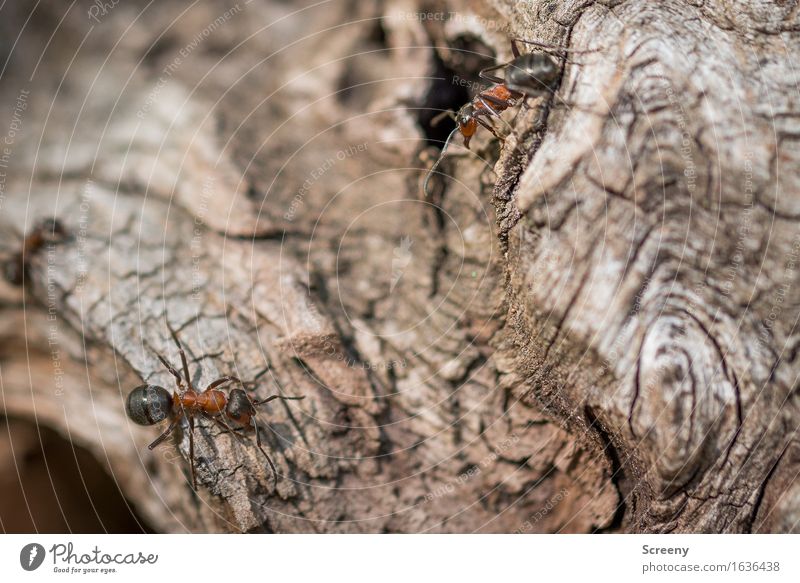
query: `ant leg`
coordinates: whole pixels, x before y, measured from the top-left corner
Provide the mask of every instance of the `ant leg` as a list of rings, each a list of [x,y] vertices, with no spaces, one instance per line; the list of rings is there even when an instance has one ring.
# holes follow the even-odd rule
[[[511,99],[500,99],[488,94],[478,94],[478,99],[484,107],[488,109],[491,114],[497,117],[500,117],[499,113],[494,107],[499,107],[505,109],[511,107],[516,103]]]
[[[552,96],[555,103],[554,103],[553,107],[565,106],[567,108],[602,117],[603,113],[594,109],[571,103],[565,100],[561,97],[554,93],[551,93]]]
[[[219,417],[203,413],[205,414],[202,415],[206,418],[211,420],[217,424],[225,433],[230,433],[236,438],[239,443],[243,443],[241,436],[237,432],[236,434],[236,429],[232,427],[225,422],[224,417],[221,420]]]
[[[456,119],[455,112],[450,109],[441,112],[431,119],[431,126],[436,127],[445,117],[449,117],[455,121]]]
[[[169,425],[165,431],[155,440],[150,444],[148,445],[148,449],[152,450],[164,441],[173,431],[178,424],[180,417],[176,417]]]
[[[492,125],[485,121],[480,118],[476,118],[476,121],[483,127],[492,133],[494,137],[504,142],[505,138],[499,135],[496,130]]]
[[[193,488],[196,492],[197,488],[197,485],[195,469],[194,446],[194,419],[192,415],[188,416],[189,428],[189,451],[190,463],[191,477],[193,485]]]
[[[244,384],[238,377],[232,376],[223,376],[213,382],[207,386],[205,390],[209,390],[214,389],[229,382],[236,382],[244,386]]]
[[[536,99],[541,97],[545,97],[554,93],[552,91],[538,90],[529,90],[524,93],[522,99],[520,100],[523,107],[529,107],[527,101],[529,99]]]
[[[483,95],[479,94],[476,98],[483,106],[485,108],[486,114],[496,117],[500,117],[499,112],[494,107],[498,104],[488,101]],[[476,112],[475,119],[479,119],[479,115],[484,112]]]
[[[157,357],[173,376],[176,378],[178,387],[182,386],[183,382],[182,378],[179,372],[167,361],[160,355],[156,354]]]
[[[501,78],[496,75],[489,74],[489,71],[493,71],[507,66],[509,64],[507,63],[497,65],[493,66],[482,69],[479,73],[480,78],[493,83],[498,84],[504,84],[505,80]]]
[[[305,398],[305,396],[290,397],[279,395],[273,395],[265,399],[258,401],[253,401],[253,404],[257,406],[265,404],[270,402],[275,399],[286,400],[301,400]]]
[[[505,125],[509,132],[513,131],[512,126],[507,122],[501,116],[490,104],[496,105],[505,109],[514,105],[514,103],[510,100],[501,100],[489,95],[478,97],[480,101],[489,112],[492,115],[502,122]],[[480,118],[476,117],[476,120],[480,122]],[[495,133],[494,135],[503,140]],[[480,125],[487,127],[484,123]]]
[[[518,58],[521,54],[519,47],[516,43],[520,40],[512,37],[511,42],[511,48],[514,59]]]
[[[554,45],[537,41],[528,40],[520,38],[512,38],[512,47],[515,42],[519,42],[539,47],[540,48],[554,52],[569,53],[575,53],[575,54],[596,52],[600,49],[572,49],[561,46]]]
[[[153,348],[145,339],[144,343],[151,352],[153,352],[160,361],[171,374],[176,378],[177,386],[180,388],[183,384],[183,380],[179,372],[163,357],[156,351]]]
[[[188,364],[185,352],[175,331],[169,323],[168,319],[165,318],[167,326],[169,330],[173,340],[177,347],[179,352],[182,363],[183,369],[184,374],[186,378],[186,382],[189,389],[193,389],[191,378],[189,372]]]
[[[551,53],[563,60],[567,63],[581,65],[579,64],[586,64],[575,61],[571,61],[567,59],[565,55],[570,53],[575,54],[584,54],[596,52],[600,49],[570,49],[536,41],[530,41],[518,38],[516,39],[512,39],[512,43],[515,41],[524,43],[539,47],[542,51]]]
[[[278,475],[274,464],[270,457],[263,448],[261,442],[259,427],[254,416],[251,420],[251,424],[255,432],[255,436],[256,444],[258,448],[262,453],[268,462],[272,472],[273,478],[273,484],[276,489],[277,487],[277,483]]]

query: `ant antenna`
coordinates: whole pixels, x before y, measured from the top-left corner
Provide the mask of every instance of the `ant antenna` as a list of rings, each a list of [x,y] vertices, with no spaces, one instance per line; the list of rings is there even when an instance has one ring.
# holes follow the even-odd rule
[[[441,152],[439,157],[435,163],[431,168],[425,178],[423,185],[423,190],[426,198],[430,196],[428,188],[429,181],[434,172],[441,162],[445,156],[450,143],[454,135],[459,131],[459,127],[457,125],[451,132],[448,137]]]
[[[554,100],[558,102],[553,107],[564,106],[568,109],[574,109],[578,111],[600,117],[605,117],[606,115],[602,112],[590,107],[587,107],[566,101],[555,93],[551,93]],[[606,101],[607,108],[610,112],[610,105]]]
[[[432,127],[436,127],[445,117],[449,117],[455,121],[456,120],[455,113],[452,109],[448,109],[441,112],[431,119],[430,123]]]
[[[601,49],[572,49],[539,41],[528,40],[520,38],[516,38],[512,40],[540,47],[541,48],[556,52],[573,53],[589,53],[598,51]]]

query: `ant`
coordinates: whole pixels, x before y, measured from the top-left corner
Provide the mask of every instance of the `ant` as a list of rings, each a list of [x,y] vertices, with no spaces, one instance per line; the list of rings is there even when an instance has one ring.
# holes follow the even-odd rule
[[[435,124],[446,116],[452,117],[457,124],[448,137],[439,157],[426,176],[423,186],[424,194],[429,197],[428,185],[431,177],[445,156],[451,140],[457,132],[462,135],[464,147],[468,149],[471,138],[477,131],[479,125],[486,129],[503,143],[504,139],[489,121],[493,117],[500,119],[500,114],[520,101],[528,98],[554,94],[560,79],[560,66],[553,56],[542,51],[545,49],[561,53],[571,52],[580,53],[593,51],[572,50],[523,39],[511,39],[511,48],[514,57],[511,61],[482,69],[479,74],[480,78],[495,84],[494,86],[480,92],[468,103],[461,107],[457,113],[447,110],[436,116],[431,122]],[[521,54],[518,46],[519,42],[535,45],[543,50],[526,54]],[[499,69],[505,69],[504,77],[489,73]]]
[[[131,420],[140,425],[154,425],[170,417],[170,424],[162,434],[147,447],[152,450],[164,441],[173,431],[183,418],[187,419],[189,427],[189,453],[192,483],[196,491],[197,487],[194,454],[194,423],[196,415],[212,420],[226,432],[230,432],[238,439],[237,430],[255,429],[256,445],[268,462],[273,476],[274,487],[277,487],[277,472],[273,461],[263,448],[256,419],[258,412],[256,407],[277,399],[286,400],[302,400],[304,396],[290,397],[279,395],[273,395],[262,400],[254,400],[241,388],[234,388],[227,394],[218,388],[233,381],[244,387],[245,383],[235,376],[223,376],[213,381],[202,391],[196,390],[191,381],[186,355],[177,334],[167,322],[167,326],[180,354],[184,377],[161,355],[155,354],[176,380],[176,390],[171,394],[164,388],[156,385],[146,384],[135,387],[129,394],[126,401],[126,413]]]
[[[67,231],[58,219],[45,219],[35,225],[28,234],[22,240],[20,249],[4,260],[2,265],[3,277],[10,284],[16,286],[22,286],[29,274],[29,260],[44,247],[49,244],[57,244],[67,239],[68,235]]]

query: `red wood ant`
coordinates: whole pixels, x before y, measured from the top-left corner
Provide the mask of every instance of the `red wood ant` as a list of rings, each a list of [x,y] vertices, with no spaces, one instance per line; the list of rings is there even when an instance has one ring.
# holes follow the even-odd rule
[[[62,242],[68,237],[67,231],[58,219],[45,219],[35,225],[27,235],[23,237],[20,249],[4,260],[2,265],[3,277],[10,284],[16,286],[22,286],[28,277],[29,267],[29,260],[45,246]]]
[[[500,140],[504,141],[490,121],[492,117],[500,119],[500,113],[527,98],[553,94],[560,80],[561,68],[554,57],[542,51],[525,54],[521,54],[517,43],[521,42],[556,52],[573,52],[580,53],[589,51],[572,50],[523,39],[511,39],[511,47],[514,58],[509,62],[485,68],[479,72],[480,78],[491,82],[495,85],[477,94],[472,101],[466,104],[455,114],[449,110],[443,112],[433,119],[431,123],[436,123],[445,116],[451,116],[457,124],[448,137],[439,157],[426,176],[423,186],[424,194],[429,197],[428,183],[431,177],[445,156],[452,138],[458,133],[462,134],[464,147],[468,149],[471,138],[477,131],[479,125],[485,128]],[[489,72],[499,69],[506,69],[503,78]]]
[[[279,395],[273,395],[262,400],[254,400],[241,388],[234,388],[227,394],[218,388],[233,381],[244,387],[245,383],[235,376],[223,376],[213,381],[202,391],[196,391],[192,383],[185,353],[177,334],[167,323],[172,338],[178,349],[182,364],[184,377],[161,355],[155,354],[176,380],[176,390],[171,394],[164,388],[156,385],[144,384],[136,387],[129,394],[126,401],[126,413],[131,420],[140,425],[154,425],[169,418],[171,423],[162,434],[147,447],[152,450],[164,441],[174,430],[182,419],[186,417],[189,428],[189,451],[192,485],[197,490],[194,453],[194,423],[196,415],[211,420],[227,432],[231,433],[238,438],[237,430],[254,429],[257,446],[266,459],[272,472],[274,485],[277,486],[277,473],[274,463],[262,446],[256,417],[258,413],[256,407],[276,400],[302,400],[304,396],[290,397]]]

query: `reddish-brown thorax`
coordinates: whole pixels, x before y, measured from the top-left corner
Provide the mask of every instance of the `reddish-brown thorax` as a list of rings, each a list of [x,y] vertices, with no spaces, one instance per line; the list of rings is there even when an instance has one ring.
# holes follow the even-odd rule
[[[196,411],[201,411],[213,415],[224,412],[227,402],[227,397],[222,391],[211,389],[199,393],[193,390],[188,390],[180,394],[177,392],[173,394],[173,402],[176,407],[181,407],[185,410]]]
[[[518,96],[518,94],[510,90],[504,85],[496,85],[481,93],[480,96],[490,96],[502,101],[506,102]],[[480,100],[476,99],[475,102],[475,108],[476,112],[482,112],[486,111],[486,106]],[[490,103],[491,108],[498,112],[504,111],[507,107],[491,102]]]

